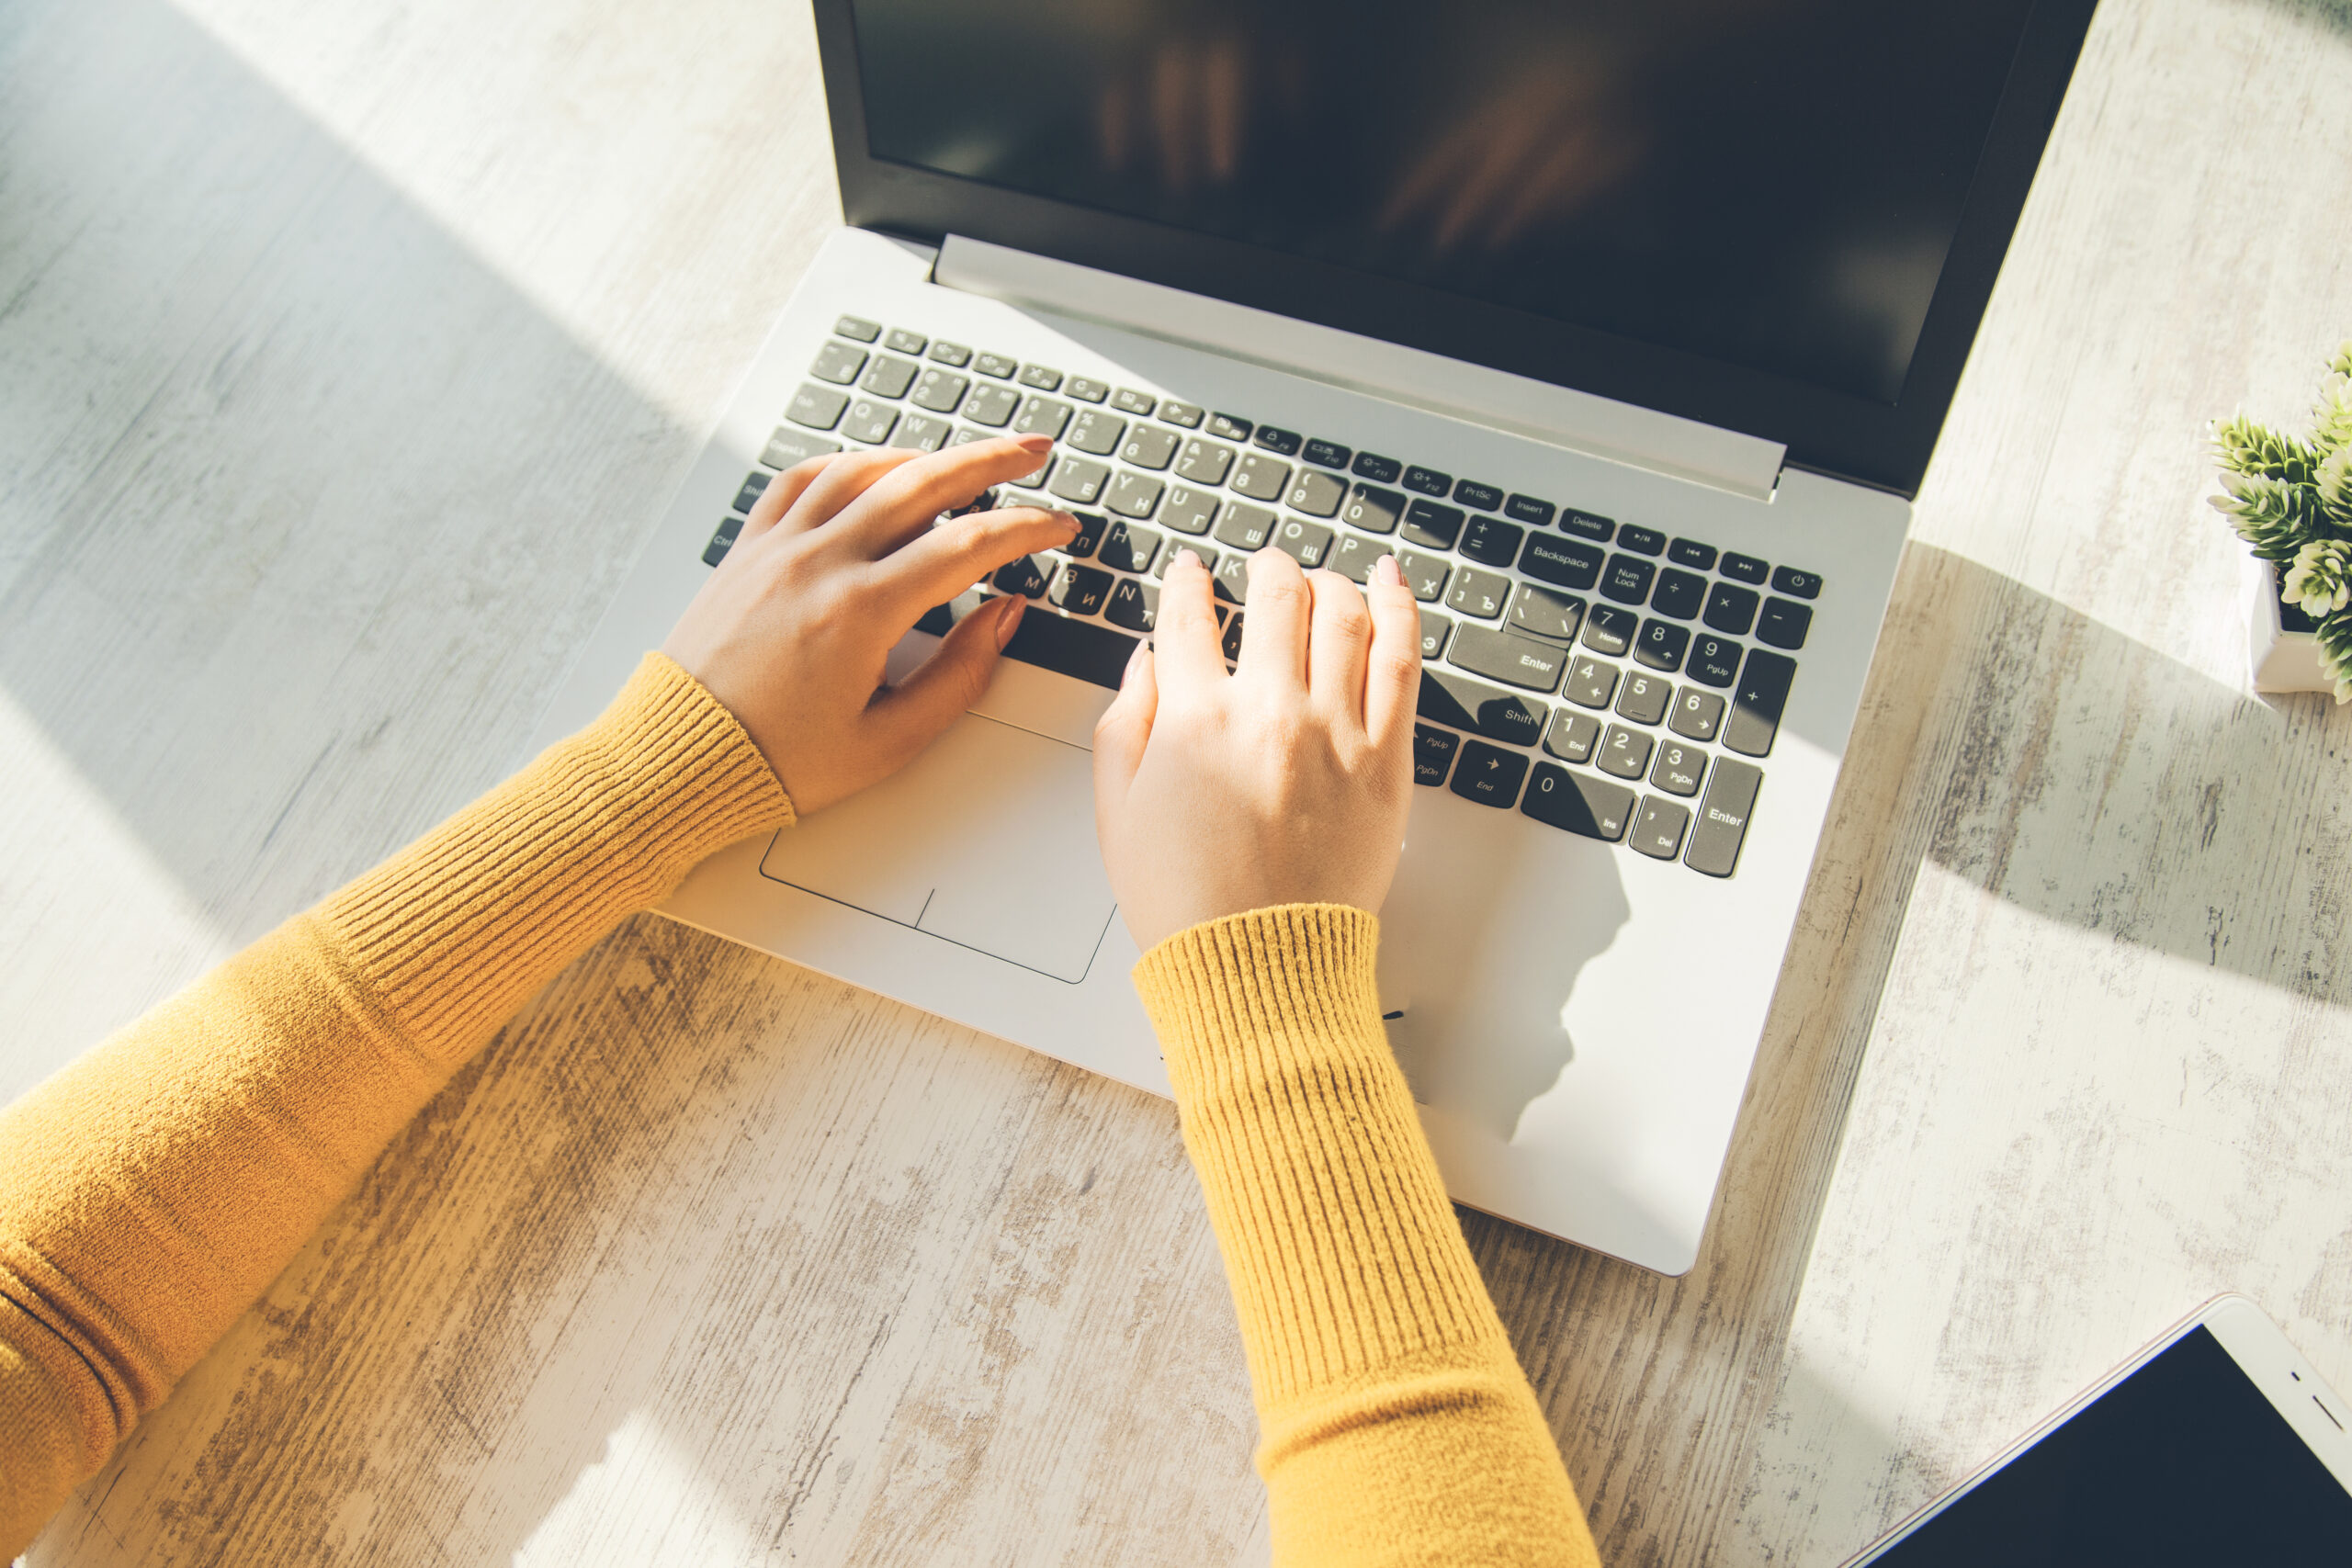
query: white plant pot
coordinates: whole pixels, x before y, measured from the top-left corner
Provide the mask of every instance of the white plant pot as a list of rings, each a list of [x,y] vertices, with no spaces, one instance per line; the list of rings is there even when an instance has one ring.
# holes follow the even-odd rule
[[[2317,643],[2307,617],[2281,602],[2277,569],[2249,553],[2245,557],[2250,665],[2255,691],[2267,693],[2333,692],[2333,682],[2321,671]]]

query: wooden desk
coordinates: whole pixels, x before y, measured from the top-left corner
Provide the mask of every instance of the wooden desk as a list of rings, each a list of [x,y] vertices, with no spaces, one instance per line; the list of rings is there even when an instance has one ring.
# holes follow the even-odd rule
[[[2340,1386],[2352,1390],[2351,725],[2319,697],[2266,704],[2245,694],[2234,549],[2206,506],[2205,421],[2235,408],[2296,420],[2327,347],[2352,328],[2352,26],[2340,5],[2109,0],[2101,11],[1942,444],[1702,1260],[1668,1281],[1474,1216],[1464,1223],[1613,1563],[1835,1563],[2213,1291],[2250,1292]],[[775,0],[424,0],[321,6],[270,0],[22,0],[0,29],[0,900],[1,1092],[18,1089],[500,777],[837,209],[808,19]],[[263,1303],[42,1539],[32,1562],[1214,1563],[1264,1556],[1252,1422],[1224,1281],[1168,1106],[819,977],[644,918],[564,975],[415,1125]]]

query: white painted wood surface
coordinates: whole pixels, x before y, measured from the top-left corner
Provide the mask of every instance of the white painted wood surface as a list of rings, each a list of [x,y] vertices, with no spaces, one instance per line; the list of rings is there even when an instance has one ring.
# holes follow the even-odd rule
[[[1703,1258],[1667,1282],[1472,1215],[1466,1225],[1613,1563],[1835,1563],[2211,1292],[2248,1291],[2338,1385],[2352,1388],[2350,721],[2318,698],[2249,695],[2233,550],[2204,505],[2203,422],[2233,408],[2298,419],[2324,354],[2352,324],[2352,8],[2262,0],[2111,0],[2102,8],[1941,448]],[[0,1093],[17,1089],[497,778],[836,209],[807,17],[775,0],[18,1],[0,17]],[[571,970],[411,1130],[306,1254],[34,1549],[31,1562],[1248,1562],[1265,1556],[1243,1371],[1217,1263],[1168,1107],[802,972],[644,919]]]

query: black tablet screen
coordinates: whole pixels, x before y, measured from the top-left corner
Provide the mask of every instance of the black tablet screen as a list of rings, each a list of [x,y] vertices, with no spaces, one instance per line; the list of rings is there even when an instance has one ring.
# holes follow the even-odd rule
[[[1981,1568],[1996,1562],[2007,1568],[2100,1568],[2109,1563],[2145,1568],[2211,1568],[2224,1563],[2306,1564],[2346,1562],[2352,1551],[2352,1499],[2209,1331],[2200,1325],[1996,1472],[1873,1562],[1874,1568]]]

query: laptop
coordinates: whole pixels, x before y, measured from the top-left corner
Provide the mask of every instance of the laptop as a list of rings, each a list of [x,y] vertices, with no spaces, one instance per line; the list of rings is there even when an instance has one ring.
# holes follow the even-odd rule
[[[1069,549],[1018,561],[925,617],[892,657],[909,670],[960,613],[998,592],[1034,601],[990,690],[920,759],[884,785],[706,862],[663,908],[669,916],[1155,1093],[1170,1092],[1092,829],[1090,741],[1176,551],[1193,549],[1216,574],[1229,657],[1248,633],[1246,559],[1267,547],[1358,579],[1392,552],[1421,601],[1425,661],[1408,843],[1382,919],[1381,1004],[1439,1163],[1457,1201],[1667,1275],[1694,1263],[1863,687],[1919,483],[2089,18],[2089,0],[1995,0],[1940,9],[1837,0],[1672,0],[1640,8],[1574,0],[1476,7],[1155,0],[1077,8],[1013,0],[815,0],[843,211],[541,726],[542,744],[592,719],[691,599],[774,472],[816,454],[888,445],[925,451],[1011,430],[1057,437],[1052,458],[1004,493],[1075,511],[1086,525]]]

